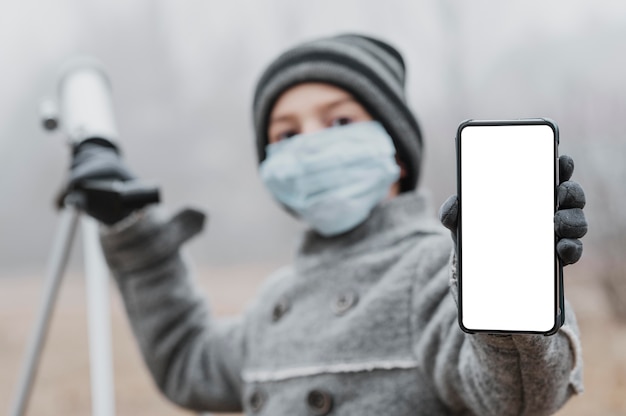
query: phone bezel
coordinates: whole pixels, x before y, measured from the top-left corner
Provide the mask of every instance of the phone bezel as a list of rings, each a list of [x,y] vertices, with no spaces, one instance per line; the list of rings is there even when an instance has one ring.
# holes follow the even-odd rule
[[[557,187],[559,183],[559,167],[558,158],[559,132],[557,124],[553,120],[546,118],[529,118],[531,119],[491,120],[476,120],[472,119],[463,121],[458,127],[456,136],[457,174],[458,215],[457,236],[457,254],[458,314],[458,322],[460,327],[464,332],[472,334],[478,333],[501,334],[528,334],[551,335],[555,334],[564,322],[563,268],[560,260],[556,252],[556,245],[559,236],[554,235],[555,277],[555,297],[554,326],[547,331],[514,330],[498,329],[474,329],[465,327],[463,323],[463,314],[462,247],[462,226],[461,157],[461,135],[464,128],[471,126],[508,126],[531,125],[547,125],[552,129],[554,137],[554,211],[557,211]]]

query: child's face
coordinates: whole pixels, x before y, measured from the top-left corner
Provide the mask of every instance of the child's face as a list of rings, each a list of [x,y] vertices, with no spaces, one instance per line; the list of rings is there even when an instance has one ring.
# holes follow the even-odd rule
[[[268,130],[269,143],[274,143],[298,134],[312,133],[330,127],[371,120],[373,119],[364,107],[348,92],[332,85],[323,83],[303,83],[290,88],[281,95],[272,109]],[[399,181],[391,186],[389,197],[399,194]],[[403,164],[396,159],[401,169],[401,178],[406,175]]]
[[[268,132],[269,142],[274,143],[298,134],[312,133],[330,127],[364,121],[372,120],[371,116],[362,105],[358,102],[346,91],[331,85],[322,83],[305,83],[294,86],[282,94],[274,106],[270,116]]]

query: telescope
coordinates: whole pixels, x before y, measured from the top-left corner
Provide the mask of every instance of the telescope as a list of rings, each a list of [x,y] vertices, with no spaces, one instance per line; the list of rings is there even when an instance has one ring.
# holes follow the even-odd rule
[[[71,146],[75,148],[85,141],[90,141],[113,147],[119,152],[118,130],[115,121],[111,92],[111,83],[102,64],[90,57],[82,57],[66,63],[60,72],[57,91],[58,101],[48,98],[42,101],[40,110],[43,128],[50,131],[61,129]],[[82,199],[78,201],[85,210],[93,203],[112,212],[117,211],[138,209],[148,204],[159,202],[158,188],[135,181],[121,182],[110,182],[97,180],[81,184],[80,188]],[[60,200],[59,205],[64,203]]]
[[[160,201],[158,187],[144,184],[138,181],[125,181],[89,180],[79,184],[74,188],[65,191],[59,205],[62,209],[60,222],[51,252],[45,278],[43,295],[34,330],[29,341],[10,415],[21,416],[25,413],[62,277],[66,267],[79,217],[82,221],[88,315],[92,414],[98,416],[114,416],[114,406],[108,282],[109,275],[99,242],[98,225],[95,220],[81,213],[92,205],[113,212],[129,212]],[[93,58],[79,58],[68,62],[62,69],[58,78],[56,99],[43,99],[40,108],[43,128],[47,130],[60,130],[67,138],[72,154],[77,147],[86,142],[112,147],[120,152],[119,138],[114,115],[110,81],[103,66]]]

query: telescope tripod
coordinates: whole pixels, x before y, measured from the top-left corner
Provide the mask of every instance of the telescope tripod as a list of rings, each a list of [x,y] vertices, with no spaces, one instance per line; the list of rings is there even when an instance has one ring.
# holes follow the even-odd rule
[[[46,275],[44,291],[34,330],[28,345],[26,355],[19,379],[17,393],[9,416],[21,416],[25,413],[56,300],[69,257],[79,220],[82,220],[87,294],[92,412],[93,416],[114,416],[114,398],[111,342],[109,294],[108,280],[109,274],[99,241],[97,221],[83,214],[83,209],[92,205],[95,201],[106,206],[112,211],[127,211],[141,208],[148,204],[159,202],[159,189],[136,181],[122,182],[98,181],[94,180],[83,184],[80,189],[69,194],[64,199],[60,223],[53,245]]]
[[[10,416],[22,416],[26,411],[55,304],[80,219],[82,224],[88,312],[92,414],[99,416],[114,416],[114,399],[111,345],[111,334],[109,316],[109,292],[108,281],[109,273],[102,254],[98,237],[98,225],[96,221],[84,215],[74,195],[69,195],[66,201],[52,248],[46,272],[42,300],[37,314],[35,326],[28,344],[19,379],[18,387],[11,410]]]

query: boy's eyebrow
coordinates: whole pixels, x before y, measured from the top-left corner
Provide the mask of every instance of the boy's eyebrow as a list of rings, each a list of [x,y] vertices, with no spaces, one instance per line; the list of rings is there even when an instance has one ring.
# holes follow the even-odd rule
[[[350,96],[345,96],[347,97],[340,98],[335,101],[328,104],[324,105],[324,109],[329,110],[342,104],[349,102],[356,102],[355,98]]]
[[[289,121],[294,118],[294,116],[290,114],[284,114],[286,115],[281,115],[273,117],[270,119],[270,123],[274,123],[284,121]]]

